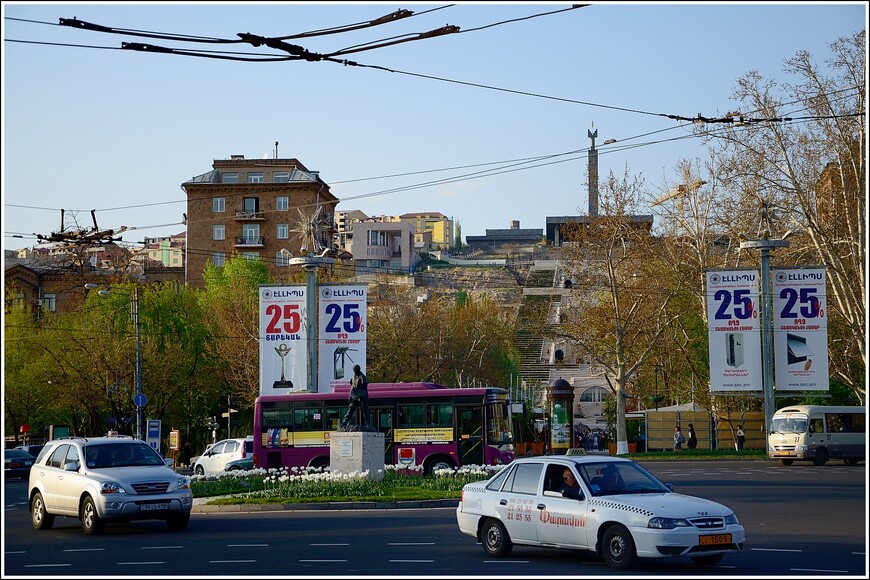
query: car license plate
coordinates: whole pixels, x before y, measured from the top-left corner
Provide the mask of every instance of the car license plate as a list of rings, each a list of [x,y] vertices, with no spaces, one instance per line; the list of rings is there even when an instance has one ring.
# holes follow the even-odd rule
[[[699,545],[703,546],[714,545],[727,545],[732,543],[732,534],[717,534],[715,535],[701,535],[699,538]]]
[[[140,511],[159,511],[168,509],[168,503],[146,503],[144,504],[140,504]]]
[[[785,456],[789,455],[789,452],[787,451],[778,451],[778,453],[777,454],[781,456]]]

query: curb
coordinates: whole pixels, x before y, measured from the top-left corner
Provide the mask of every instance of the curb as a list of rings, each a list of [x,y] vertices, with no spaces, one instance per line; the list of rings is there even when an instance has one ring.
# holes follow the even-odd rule
[[[252,504],[247,503],[239,504],[215,505],[205,503],[212,498],[196,498],[191,513],[242,513],[276,511],[338,510],[361,509],[389,509],[454,508],[458,506],[460,500],[454,499],[410,501],[380,502],[369,501],[361,502],[331,502]]]

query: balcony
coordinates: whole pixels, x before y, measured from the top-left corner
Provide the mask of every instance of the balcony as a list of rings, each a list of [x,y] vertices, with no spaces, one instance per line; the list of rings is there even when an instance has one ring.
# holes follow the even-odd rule
[[[252,210],[237,209],[235,212],[235,219],[238,221],[261,221],[265,219],[263,211],[259,210]]]
[[[259,237],[235,237],[235,247],[263,247],[265,244],[265,238],[261,236]]]

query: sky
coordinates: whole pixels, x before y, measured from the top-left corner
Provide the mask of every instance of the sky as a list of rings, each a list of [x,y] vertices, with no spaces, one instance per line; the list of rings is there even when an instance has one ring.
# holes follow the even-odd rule
[[[867,27],[866,2],[787,3],[598,3],[574,9],[570,3],[253,3],[123,3],[3,2],[2,109],[3,248],[35,247],[39,236],[60,230],[62,208],[67,229],[93,227],[92,209],[99,228],[121,230],[124,244],[181,233],[186,203],[182,182],[211,170],[214,159],[294,157],[328,183],[341,211],[361,210],[370,216],[439,211],[460,224],[463,237],[509,227],[511,221],[544,231],[547,216],[586,215],[588,131],[596,130],[600,175],[629,173],[641,177],[652,196],[666,192],[680,179],[675,169],[680,160],[704,159],[707,146],[691,135],[691,123],[667,117],[718,117],[735,108],[731,97],[739,78],[752,71],[784,83],[783,61],[807,50],[820,65],[829,58],[829,44]],[[251,59],[286,57],[289,52],[248,44],[206,44],[86,30],[58,25],[63,18],[129,31],[238,40],[244,32],[265,37],[297,37],[283,41],[317,54],[342,53],[328,61],[280,60],[253,62],[121,49],[122,43],[145,43],[178,50]],[[317,36],[299,34],[373,21],[401,9],[413,15],[364,29]],[[397,43],[446,26],[458,27],[458,32]]]

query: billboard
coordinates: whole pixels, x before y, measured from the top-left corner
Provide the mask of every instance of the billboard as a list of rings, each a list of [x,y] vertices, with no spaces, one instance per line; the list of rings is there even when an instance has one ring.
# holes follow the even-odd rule
[[[803,268],[772,268],[773,326],[775,369],[775,385],[777,391],[829,391],[828,362],[826,288],[826,273],[823,267]]]
[[[707,307],[711,392],[762,391],[762,370],[761,328],[759,316],[759,276],[756,270],[719,269],[706,271],[706,303]]]
[[[365,284],[343,284],[339,285],[322,285],[318,287],[319,301],[318,325],[319,329],[318,344],[318,391],[332,392],[338,384],[348,384],[353,374],[352,369],[357,363],[365,374],[366,367],[367,288]]]
[[[306,285],[259,285],[260,322],[260,395],[275,395],[307,390],[307,361],[306,292]]]

